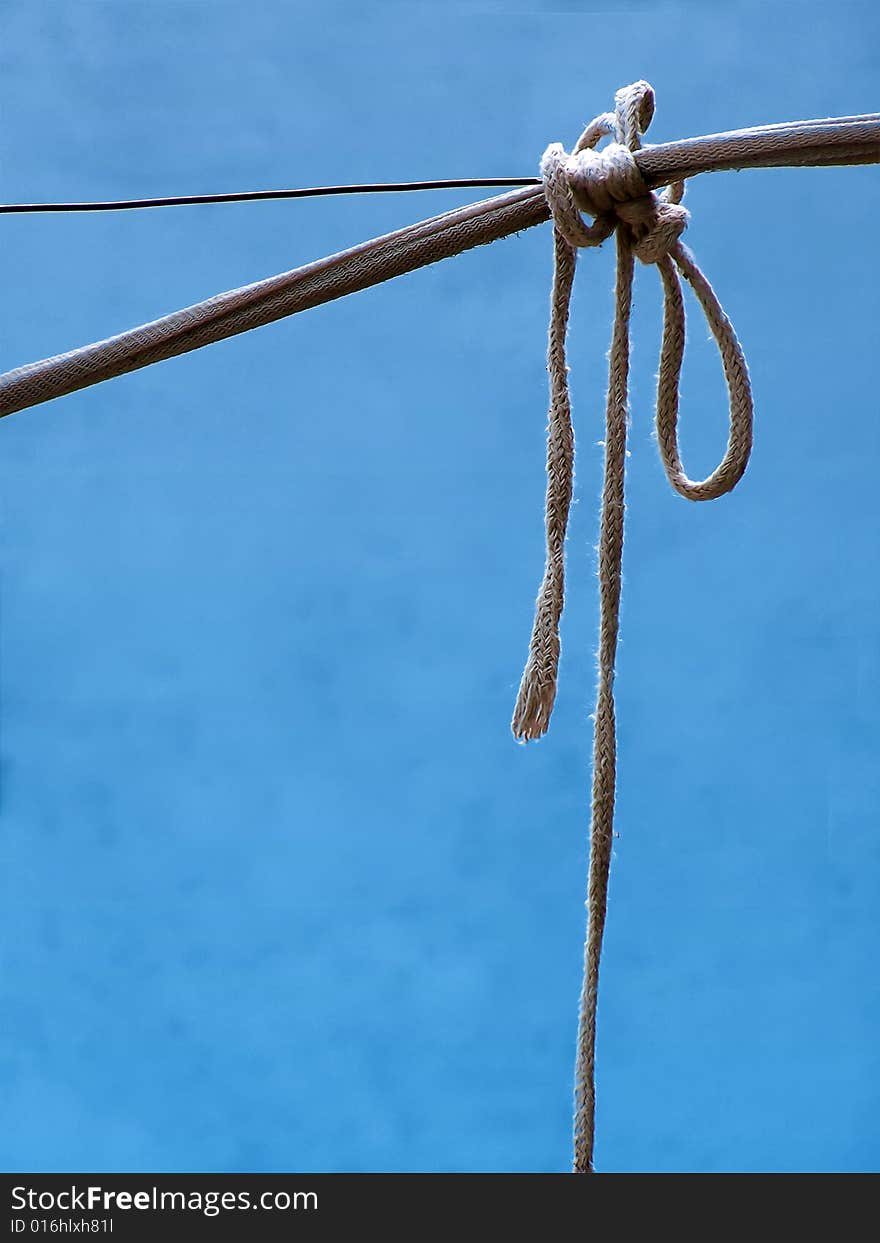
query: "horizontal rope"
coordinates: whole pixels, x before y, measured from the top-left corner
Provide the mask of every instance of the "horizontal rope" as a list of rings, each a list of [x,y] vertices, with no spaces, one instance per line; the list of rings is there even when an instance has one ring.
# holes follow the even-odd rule
[[[541,185],[536,185],[451,211],[294,270],[219,295],[103,341],[16,368],[0,376],[0,416],[4,416],[204,346],[369,287],[546,221],[550,217]],[[652,189],[707,172],[763,167],[843,165],[880,162],[880,113],[856,117],[782,123],[649,146],[634,154],[645,185]]]

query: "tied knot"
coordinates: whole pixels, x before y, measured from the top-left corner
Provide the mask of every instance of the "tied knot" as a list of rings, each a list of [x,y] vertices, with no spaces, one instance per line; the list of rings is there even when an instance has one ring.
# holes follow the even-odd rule
[[[601,150],[582,143],[597,141],[602,135],[601,120],[588,127],[573,154],[569,155],[560,143],[552,143],[544,153],[541,164],[543,187],[556,227],[568,244],[575,248],[601,245],[621,224],[628,230],[634,254],[644,263],[653,264],[670,251],[687,226],[690,213],[678,203],[681,193],[679,185],[663,195],[653,194],[642,176],[632,150],[621,142],[611,142]],[[595,218],[591,225],[584,222],[581,212]]]
[[[649,191],[631,151],[623,143],[612,142],[600,151],[590,146],[577,151],[567,159],[566,170],[572,195],[581,210],[595,217],[613,212],[618,205],[643,198]]]
[[[687,226],[689,215],[687,209],[663,196],[650,193],[644,197],[619,204],[616,209],[617,217],[629,227],[633,253],[643,264],[656,264],[671,251]]]

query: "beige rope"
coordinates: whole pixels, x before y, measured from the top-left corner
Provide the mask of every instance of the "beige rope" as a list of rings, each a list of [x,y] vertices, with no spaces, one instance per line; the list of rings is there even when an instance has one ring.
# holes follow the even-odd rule
[[[542,223],[550,214],[544,186],[538,185],[463,207],[372,240],[294,270],[226,292],[104,340],[0,373],[0,418],[315,307]],[[635,158],[646,184],[653,188],[712,171],[750,168],[851,165],[880,162],[880,114],[770,124],[656,145],[638,151]],[[603,129],[612,118],[602,117],[597,122]]]
[[[559,626],[564,600],[564,546],[573,485],[574,448],[565,349],[570,300],[578,248],[598,245],[615,232],[617,251],[614,328],[609,358],[604,469],[598,558],[600,593],[597,703],[595,717],[587,931],[576,1062],[574,1172],[592,1172],[595,1118],[595,1050],[599,965],[606,913],[616,782],[616,744],[613,687],[619,620],[624,517],[624,481],[628,408],[629,335],[634,259],[658,266],[664,291],[664,317],[656,411],[657,440],[668,479],[679,494],[693,501],[715,498],[734,488],[746,468],[752,443],[752,399],[746,364],[736,336],[715,295],[680,238],[689,216],[680,204],[684,183],[674,183],[659,196],[650,191],[633,156],[655,110],[652,87],[638,82],[616,93],[614,114],[604,114],[589,124],[569,156],[558,143],[547,148],[541,166],[544,190],[554,221],[554,270],[548,352],[550,383],[546,516],[547,556],[527,661],[511,725],[516,738],[527,741],[546,733],[555,699],[560,648]],[[720,350],[730,401],[730,436],[725,456],[716,470],[703,482],[690,481],[682,466],[677,442],[678,388],[685,341],[685,319],[679,272],[693,288]],[[610,134],[615,139],[598,152],[596,144]],[[588,226],[580,212],[595,218]]]

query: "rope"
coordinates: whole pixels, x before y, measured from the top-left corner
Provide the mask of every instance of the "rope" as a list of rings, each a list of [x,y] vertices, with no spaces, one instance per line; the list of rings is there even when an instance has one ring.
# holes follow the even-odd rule
[[[583,988],[581,993],[576,1063],[574,1142],[574,1173],[593,1172],[595,1117],[595,1054],[599,966],[606,915],[616,784],[616,740],[613,689],[619,621],[624,520],[624,482],[628,412],[629,331],[635,258],[658,267],[664,294],[664,314],[656,410],[656,430],[661,459],[672,488],[691,501],[714,499],[733,489],[745,471],[752,444],[752,398],[746,364],[736,336],[711,287],[680,240],[689,218],[681,204],[683,182],[675,182],[659,196],[650,191],[633,156],[655,110],[653,90],[645,81],[617,91],[614,114],[603,114],[588,125],[570,156],[560,144],[550,144],[540,163],[544,190],[554,222],[554,266],[548,352],[550,392],[547,463],[546,529],[547,553],[528,656],[511,724],[515,737],[526,742],[546,733],[555,700],[560,649],[559,626],[564,600],[564,546],[573,486],[574,448],[565,348],[570,301],[578,248],[596,246],[615,233],[617,254],[614,325],[609,360],[604,467],[598,557],[600,606],[597,701],[594,722],[592,805]],[[726,453],[716,470],[704,481],[694,482],[683,471],[678,445],[679,380],[685,344],[685,319],[679,273],[693,288],[719,349],[730,397],[730,432]],[[595,147],[606,135],[614,139],[600,151]],[[580,213],[594,217],[588,226]]]
[[[0,418],[273,322],[543,223],[551,216],[543,184],[537,184],[434,217],[293,270],[215,296],[119,334],[0,374]],[[636,152],[635,159],[647,187],[657,187],[712,171],[762,167],[851,165],[880,162],[880,113],[859,116],[787,122],[657,144]]]

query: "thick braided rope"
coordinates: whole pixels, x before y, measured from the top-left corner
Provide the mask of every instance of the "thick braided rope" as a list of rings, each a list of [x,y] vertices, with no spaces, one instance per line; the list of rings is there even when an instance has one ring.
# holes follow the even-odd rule
[[[574,452],[565,343],[577,248],[597,245],[616,232],[617,257],[614,327],[609,357],[604,468],[598,558],[600,605],[597,706],[594,721],[593,778],[586,939],[576,1061],[574,1172],[593,1171],[596,1025],[599,968],[606,913],[616,784],[616,739],[613,688],[619,621],[624,518],[624,482],[628,412],[629,331],[635,258],[658,267],[664,291],[664,316],[655,426],[661,457],[669,482],[682,496],[695,501],[715,498],[734,488],[747,466],[752,440],[752,400],[746,363],[732,327],[707,280],[679,239],[689,215],[681,206],[682,182],[658,196],[649,191],[632,156],[654,113],[653,90],[641,81],[616,93],[614,114],[602,114],[587,127],[570,155],[557,143],[547,148],[541,166],[544,189],[554,220],[554,267],[548,357],[550,383],[546,515],[547,556],[529,651],[512,721],[514,736],[527,742],[546,733],[555,698],[560,647],[559,626],[564,600],[564,546],[573,486]],[[693,288],[720,350],[730,401],[730,434],[725,456],[715,471],[704,481],[690,481],[682,466],[677,442],[678,390],[685,340],[685,319],[679,272]],[[599,152],[595,144],[613,133],[614,140]],[[595,217],[588,226],[580,212]]]

